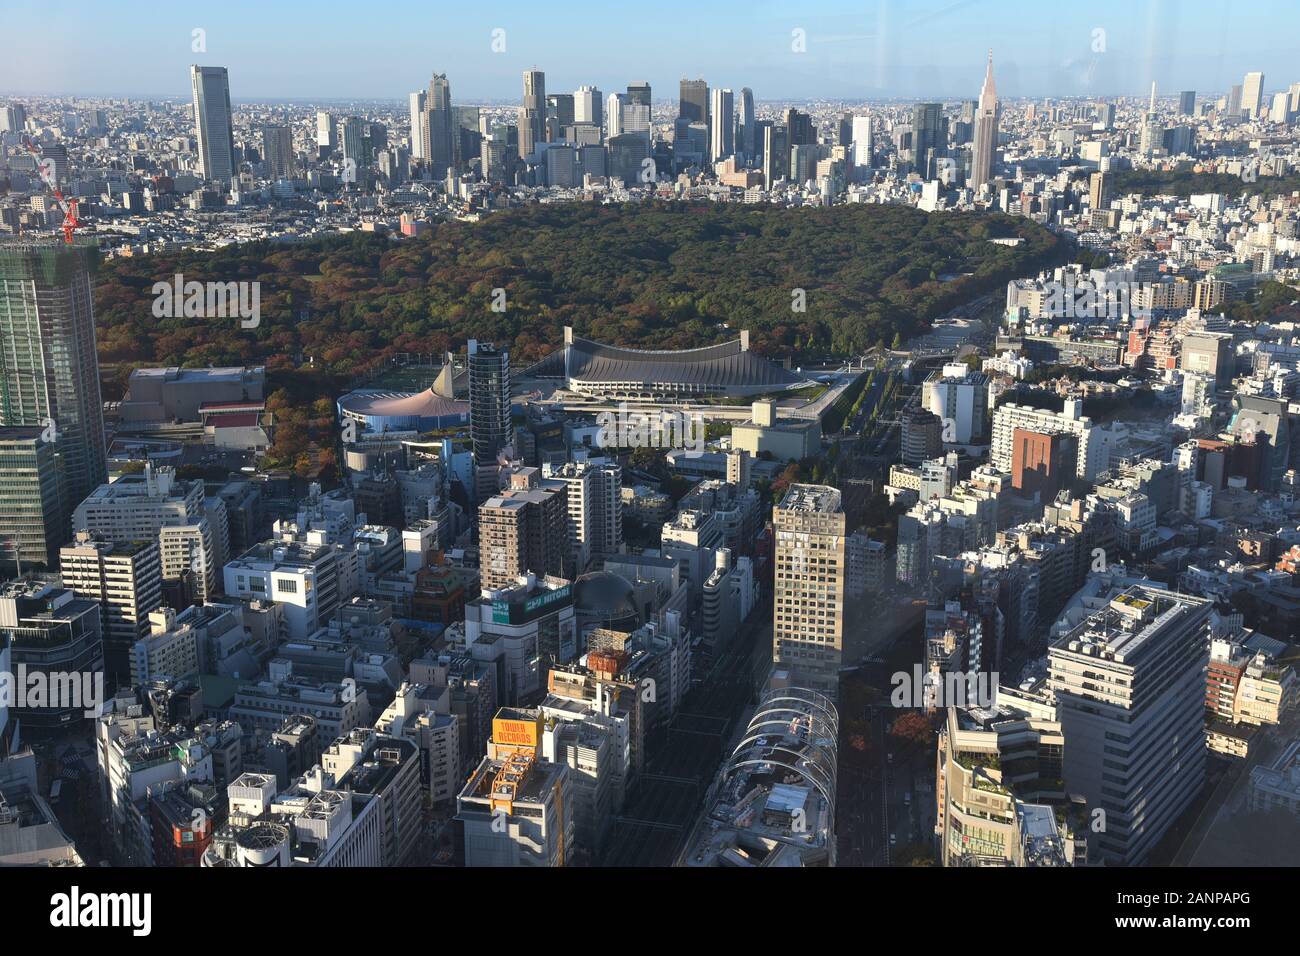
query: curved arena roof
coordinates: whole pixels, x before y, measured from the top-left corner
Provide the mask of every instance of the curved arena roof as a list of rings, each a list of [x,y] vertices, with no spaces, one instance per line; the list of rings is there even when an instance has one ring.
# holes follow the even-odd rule
[[[338,406],[341,414],[367,423],[373,426],[436,428],[464,422],[469,414],[469,402],[448,399],[430,388],[418,393],[383,391],[355,391],[338,399]]]
[[[616,347],[568,334],[566,345],[528,369],[526,376],[546,378],[565,378],[574,391],[615,395],[640,392],[655,395],[752,395],[800,387],[808,383],[807,379],[749,351],[746,336],[720,344],[685,350],[640,350]]]

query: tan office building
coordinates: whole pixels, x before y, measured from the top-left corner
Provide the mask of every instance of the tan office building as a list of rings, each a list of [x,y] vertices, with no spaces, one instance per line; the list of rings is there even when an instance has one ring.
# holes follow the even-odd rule
[[[836,700],[843,642],[843,608],[846,583],[846,521],[839,490],[826,485],[792,484],[780,504],[773,509],[773,520],[776,538],[774,582],[774,665],[790,671],[792,684],[818,690]]]

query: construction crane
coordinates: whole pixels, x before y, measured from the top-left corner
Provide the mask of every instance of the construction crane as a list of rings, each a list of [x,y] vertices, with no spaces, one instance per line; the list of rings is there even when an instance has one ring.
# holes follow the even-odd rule
[[[70,200],[66,199],[58,185],[54,160],[44,156],[38,144],[31,137],[23,137],[23,145],[34,158],[41,178],[50,191],[64,215],[61,227],[64,235],[64,241],[68,244],[72,244],[74,231],[81,223],[76,214],[79,200],[74,199]]]

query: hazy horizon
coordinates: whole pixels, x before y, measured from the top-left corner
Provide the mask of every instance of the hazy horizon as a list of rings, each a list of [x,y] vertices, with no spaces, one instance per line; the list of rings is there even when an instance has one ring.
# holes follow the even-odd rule
[[[474,9],[441,10],[404,0],[374,10],[340,2],[260,4],[239,0],[201,12],[151,8],[146,19],[123,16],[120,8],[79,0],[51,9],[44,3],[20,0],[0,20],[13,35],[58,37],[56,57],[32,42],[16,48],[0,67],[0,89],[15,95],[187,99],[190,63],[228,67],[232,99],[241,102],[397,101],[426,86],[433,71],[447,73],[455,103],[518,103],[523,69],[543,69],[549,90],[566,92],[588,83],[608,93],[648,79],[656,102],[675,100],[681,77],[703,77],[712,87],[751,88],[757,101],[964,99],[976,97],[991,48],[999,94],[1005,98],[1146,96],[1154,79],[1162,96],[1186,89],[1222,94],[1249,70],[1263,70],[1266,90],[1283,89],[1300,78],[1294,51],[1300,44],[1300,18],[1287,0],[1270,0],[1247,7],[1224,0],[1101,0],[1085,7],[1050,8],[1027,0],[884,0],[863,4],[817,0],[785,13],[774,3],[756,3],[741,15],[673,0],[636,11],[581,1],[541,11],[535,6],[508,2],[487,13]],[[206,52],[193,52],[195,29],[203,30]],[[795,30],[803,30],[803,52],[795,52]]]

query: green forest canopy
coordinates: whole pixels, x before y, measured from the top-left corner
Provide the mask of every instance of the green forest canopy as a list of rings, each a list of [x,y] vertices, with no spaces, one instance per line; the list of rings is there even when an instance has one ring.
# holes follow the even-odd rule
[[[578,334],[629,347],[674,348],[709,344],[749,328],[754,349],[773,356],[849,354],[922,331],[934,316],[1057,258],[1059,239],[1032,221],[996,214],[926,214],[902,205],[861,205],[796,209],[728,204],[583,205],[533,205],[491,215],[479,223],[444,222],[422,238],[394,241],[362,232],[294,245],[259,242],[209,252],[191,251],[111,260],[100,272],[96,306],[101,360],[106,363],[200,366],[266,364],[274,376],[315,360],[311,374],[345,380],[383,365],[393,353],[459,351],[470,337],[508,344],[518,364],[540,358],[562,342],[562,326],[573,325]],[[238,319],[155,318],[151,286],[179,272],[188,281],[260,281],[261,323],[257,329],[240,329]],[[806,290],[806,312],[791,311],[794,289]],[[505,289],[506,311],[492,312],[493,289]],[[1019,235],[1027,241],[1013,248],[984,240]]]

